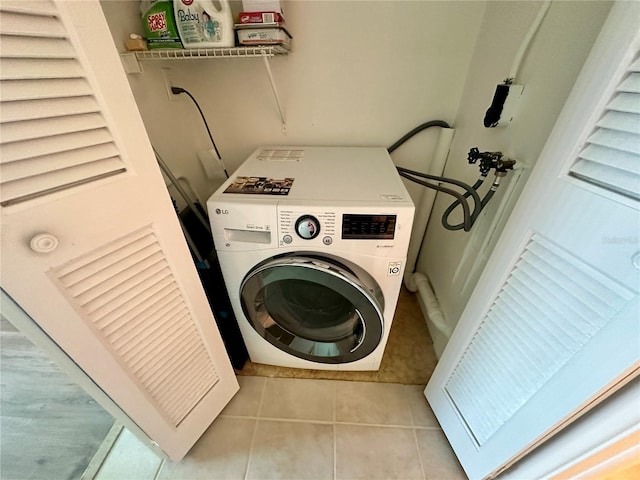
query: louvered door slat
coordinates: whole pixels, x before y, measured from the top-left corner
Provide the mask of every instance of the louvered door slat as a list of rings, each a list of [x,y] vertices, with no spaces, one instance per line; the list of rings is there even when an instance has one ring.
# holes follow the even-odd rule
[[[173,392],[175,395],[171,402],[167,401],[167,409],[172,412],[173,418],[178,418],[185,402],[192,403],[197,403],[208,393],[216,379],[205,371],[201,369],[200,371],[195,371],[185,378],[179,387],[187,394],[183,395],[178,395]]]
[[[584,286],[590,293],[615,305],[618,310],[621,307],[634,297],[633,293],[629,292],[627,288],[616,283],[611,282],[609,278],[598,271],[582,263],[575,263],[575,257],[571,253],[558,247],[554,244],[545,240],[542,236],[534,235],[534,241],[527,246],[527,251],[531,252],[544,261],[556,265],[562,264],[561,268],[565,271],[572,272],[572,276],[576,276],[580,277],[580,284]]]
[[[609,111],[598,121],[597,126],[607,129],[621,131],[636,134],[640,134],[640,121],[634,114],[614,111]]]
[[[579,350],[622,310],[635,294],[598,273],[575,257],[536,234],[530,241],[458,363],[445,388],[453,403],[469,428],[478,445],[482,445],[489,439]],[[563,278],[561,283],[553,283],[547,275],[555,276],[559,272],[574,272],[571,277]],[[611,300],[609,305],[592,309],[594,299],[600,302],[604,299]],[[594,319],[586,322],[582,316],[587,310]],[[586,286],[590,293],[579,294],[581,286]],[[465,389],[468,385],[475,386],[471,390]],[[530,348],[530,343],[535,343],[536,348]]]
[[[493,309],[487,314],[487,318],[494,319],[486,324],[487,331],[485,337],[490,337],[496,339],[495,345],[492,343],[487,344],[487,350],[492,351],[496,345],[500,353],[498,357],[499,363],[504,362],[513,364],[512,373],[514,374],[513,378],[509,380],[511,384],[516,383],[522,386],[522,391],[529,391],[537,386],[535,381],[536,375],[522,377],[518,376],[518,372],[525,370],[530,370],[537,373],[540,373],[535,356],[529,355],[520,355],[521,351],[529,351],[525,348],[518,348],[515,344],[510,341],[510,337],[506,335],[506,331],[502,324],[505,319]],[[508,384],[501,386],[508,391]]]
[[[136,315],[131,315],[131,320],[124,323],[119,324],[118,328],[108,329],[104,329],[105,334],[112,344],[119,346],[132,340],[138,333],[138,328],[142,329],[148,322],[155,322],[166,312],[180,312],[183,307],[179,297],[172,297],[168,299],[163,299],[157,303],[145,308]],[[168,314],[173,315],[173,313]]]
[[[160,281],[152,285],[145,291],[132,301],[116,306],[111,309],[99,312],[99,314],[94,316],[94,321],[97,327],[101,329],[108,327],[112,323],[128,315],[134,310],[151,300],[166,292],[173,292],[177,288],[171,278],[165,278]]]
[[[137,364],[132,366],[132,371],[142,379],[146,381],[151,378],[156,378],[160,370],[164,370],[167,365],[174,365],[176,360],[177,356],[194,350],[199,348],[198,342],[193,336],[191,331],[186,330],[180,335],[175,337],[166,349],[162,350],[162,354],[158,351],[151,351],[147,356],[142,358]]]
[[[158,352],[152,352],[153,354],[144,359],[137,365],[132,368],[132,371],[144,381],[155,376],[168,365],[174,364],[178,355],[198,349],[198,343],[188,331],[183,336],[175,338],[171,343],[168,349],[161,354]]]
[[[78,131],[66,134],[31,139],[23,143],[19,142],[5,143],[0,146],[0,154],[3,158],[3,163],[7,163],[22,160],[28,160],[31,158],[44,155],[75,150],[96,145],[111,143],[111,136],[109,131],[105,128],[87,131]],[[27,145],[28,143],[29,151],[27,149]]]
[[[137,279],[127,279],[128,284],[118,288],[118,292],[112,292],[107,296],[113,298],[101,298],[88,302],[85,306],[90,313],[95,313],[97,317],[102,317],[105,313],[109,312],[118,307],[131,301],[147,290],[155,285],[162,284],[167,281],[172,281],[168,267],[161,265],[152,271],[145,271],[145,275]]]
[[[69,133],[100,129],[106,126],[103,118],[98,113],[91,113],[81,115],[66,117],[59,117],[56,122],[42,119],[25,122],[17,122],[5,125],[2,130],[4,142],[9,143],[23,141],[33,138],[37,138],[60,135]],[[116,150],[112,149],[113,153],[110,156],[117,154]]]
[[[168,308],[166,307],[145,318],[141,318],[140,321],[133,322],[127,326],[126,332],[122,332],[119,336],[110,335],[109,338],[115,348],[124,352],[131,346],[135,344],[139,339],[146,335],[152,336],[156,329],[168,322],[188,317],[188,312],[183,303],[177,303]],[[152,321],[154,328],[148,329],[147,322]]]
[[[632,171],[616,168],[620,165],[618,161],[615,167],[608,167],[600,163],[589,162],[582,160],[571,169],[571,175],[579,179],[622,195],[633,199],[640,200],[640,175]]]
[[[560,353],[556,344],[547,338],[547,330],[545,326],[540,326],[540,322],[535,322],[520,315],[521,308],[517,310],[513,308],[515,301],[505,292],[502,296],[495,301],[494,308],[500,312],[504,312],[503,318],[511,319],[505,323],[505,329],[511,329],[518,325],[522,333],[518,340],[533,346],[532,347],[542,359],[537,363],[542,368],[548,367],[551,359]]]
[[[87,256],[84,264],[74,264],[74,268],[60,268],[59,278],[67,289],[80,282],[86,282],[91,277],[103,271],[109,267],[141,251],[146,250],[153,252],[160,251],[153,237],[152,230],[142,229],[135,238],[132,236],[126,238],[126,240],[114,242],[108,256],[103,255],[97,256]]]
[[[618,90],[631,93],[640,93],[640,73],[631,73],[619,86]]]
[[[57,117],[61,117],[95,112],[99,112],[100,108],[94,98],[87,96],[79,97],[47,99],[29,101],[7,102],[2,102],[0,110],[0,123],[16,122],[35,119],[52,119],[52,121],[57,121]]]
[[[12,80],[3,82],[2,86],[3,90],[2,95],[3,101],[7,102],[44,99],[51,98],[73,97],[86,96],[91,95],[91,90],[90,86],[84,78],[70,78],[68,79],[19,80]]]
[[[118,274],[111,278],[106,279],[99,284],[77,296],[78,301],[92,311],[98,310],[106,305],[112,305],[115,300],[139,288],[145,288],[147,280],[154,281],[158,278],[163,278],[168,276],[169,272],[161,256],[148,259],[122,271]]]
[[[582,313],[581,321],[588,324],[593,312],[599,315],[606,315],[616,309],[593,295],[580,284],[571,281],[572,277],[564,274],[561,270],[555,268],[532,255],[521,262],[530,264],[526,268],[528,275],[540,284],[544,286],[545,291],[559,299],[562,303],[570,308],[574,306],[579,309],[578,313]],[[565,288],[561,290],[557,288],[563,285]],[[588,282],[587,278],[584,283]],[[575,299],[579,296],[579,300]]]
[[[206,395],[211,388],[211,384],[218,380],[205,372],[193,372],[194,373],[190,376],[191,382],[184,382],[183,386],[187,393],[185,396],[176,396],[168,406],[176,417],[177,417],[185,402],[193,403],[197,403],[200,399]],[[204,376],[197,376],[199,373],[204,373]]]
[[[61,38],[66,37],[66,30],[60,21],[53,15],[48,16],[34,15],[30,12],[18,13],[7,10],[4,6],[0,6],[0,11],[2,11],[2,30],[4,35],[27,36],[38,37]]]
[[[44,16],[54,16],[58,13],[52,1],[46,0],[3,0],[0,6],[0,11],[5,12],[9,12],[31,14],[36,14]]]
[[[103,144],[69,152],[65,152],[49,155],[45,155],[28,159],[28,161],[23,161],[5,164],[0,164],[0,177],[6,183],[14,180],[41,175],[45,175],[50,171],[55,171],[79,166],[85,164],[116,157],[118,152],[112,144]]]
[[[162,262],[163,258],[162,253],[155,248],[149,248],[135,252],[131,256],[126,257],[120,262],[109,266],[84,279],[81,283],[69,287],[69,291],[76,297],[80,299],[93,299],[104,294],[116,285],[122,283],[125,279],[129,279],[152,266]]]
[[[185,331],[181,336],[177,336],[161,354],[158,352],[150,352],[150,354],[132,367],[132,371],[144,381],[157,377],[161,371],[170,365],[175,365],[176,361],[179,356],[195,350],[199,349],[199,344],[190,331]]]
[[[68,40],[61,38],[46,38],[18,36],[2,35],[0,39],[2,46],[1,58],[74,58],[75,52]]]
[[[512,350],[516,349],[511,343],[510,339],[515,339],[525,353],[525,358],[530,359],[530,366],[540,374],[542,374],[545,368],[548,367],[546,355],[543,354],[544,350],[536,341],[535,335],[530,336],[526,323],[518,323],[517,320],[512,323],[508,319],[508,314],[497,304],[494,305],[490,313],[499,319],[494,324],[496,330],[495,334],[511,345]]]
[[[514,274],[507,282],[509,287],[508,291],[517,302],[520,307],[527,310],[525,315],[530,317],[532,322],[535,322],[537,318],[543,319],[552,340],[560,345],[564,349],[575,352],[578,348],[578,343],[567,334],[564,325],[559,325],[554,322],[554,319],[562,314],[556,310],[557,306],[546,303],[546,295],[544,298],[537,293],[535,289],[531,289],[527,284],[517,279]],[[515,275],[522,275],[522,271],[515,271]],[[567,313],[569,309],[562,307]]]
[[[88,323],[108,346],[134,379],[172,425],[177,426],[219,379],[187,304],[182,296],[152,228],[144,228],[112,242],[80,258],[54,269],[51,274],[59,287],[84,315]]]
[[[486,384],[477,376],[480,372],[478,370],[472,371],[465,365],[460,370],[460,374],[467,382],[450,381],[447,387],[447,392],[460,412],[471,411],[486,411],[492,414],[504,407],[500,402],[499,396],[494,401],[488,402],[490,390]],[[475,430],[487,431],[492,427],[489,418],[479,417],[474,425]],[[468,363],[474,360],[473,354],[470,352]]]
[[[616,310],[620,308],[630,300],[627,289],[622,288],[618,288],[616,284],[609,284],[607,288],[602,288],[603,283],[607,281],[607,278],[598,272],[592,269],[582,270],[572,264],[573,259],[557,249],[552,250],[548,247],[544,246],[540,241],[529,245],[528,251],[538,260],[552,266],[562,265],[562,270],[568,277],[573,278],[580,277],[580,284],[583,289],[591,295],[605,303],[613,306]]]
[[[592,144],[634,154],[640,154],[640,148],[637,135],[626,132],[606,129],[599,129],[587,140]]]
[[[477,360],[480,361],[487,355],[493,355],[493,359],[484,369],[485,373],[490,372],[492,377],[493,391],[498,392],[503,399],[503,408],[508,409],[513,403],[513,398],[525,395],[531,388],[531,378],[518,376],[518,372],[524,369],[524,358],[519,358],[515,361],[506,355],[502,338],[495,343],[488,342],[487,338],[492,338],[493,329],[489,327],[488,321],[483,335],[478,336]],[[495,317],[491,312],[486,316],[489,318]]]
[[[598,121],[569,172],[570,175],[578,179],[624,196],[640,200],[640,74],[638,70],[640,60],[636,57],[618,84],[616,89]]]
[[[159,310],[180,301],[180,293],[175,287],[175,285],[169,284],[169,285],[140,300],[139,302],[115,310],[109,315],[104,317],[96,322],[96,326],[102,330],[106,335],[117,339],[120,335],[124,334],[129,326],[135,326],[136,319],[143,321],[150,316],[154,314]]]
[[[80,64],[76,59],[46,59],[24,58],[3,58],[0,62],[0,80],[28,80],[66,78],[77,78],[82,77],[84,73]]]
[[[640,163],[637,156],[620,151],[616,152],[615,157],[611,155],[609,149],[594,145],[590,145],[581,152],[582,163],[593,163],[599,165],[599,168],[620,170],[622,174],[640,175]]]
[[[0,5],[2,13],[2,48],[0,56],[0,163],[3,167],[0,178],[0,204],[4,207],[73,189],[78,186],[126,172],[126,166],[85,74],[85,68],[58,14],[56,5],[52,3],[3,1]],[[91,156],[95,146],[111,145],[112,154],[98,158]],[[62,157],[61,152],[69,152],[69,161]],[[83,151],[89,155],[82,161]]]
[[[491,411],[492,405],[485,406],[481,404],[480,399],[486,399],[487,395],[474,395],[473,392],[477,391],[474,387],[473,382],[474,376],[470,374],[465,364],[459,365],[459,374],[469,380],[465,383],[461,382],[451,382],[447,388],[447,392],[453,404],[458,411],[478,411],[487,408]],[[490,428],[490,424],[487,418],[479,417],[476,422],[475,428],[481,428],[486,429]]]
[[[608,109],[613,110],[635,114],[637,115],[640,114],[640,102],[638,102],[638,95],[633,93],[627,92],[620,92],[613,98],[611,102],[607,107]]]
[[[168,345],[162,342],[168,338],[173,338],[185,332],[189,332],[189,326],[185,321],[184,317],[171,317],[166,315],[162,315],[150,322],[153,325],[142,331],[142,333],[130,341],[121,346],[118,350],[130,366],[134,366],[142,359],[147,357],[151,351],[164,351]]]
[[[1,206],[8,206],[42,196],[51,194],[90,182],[98,180],[126,171],[118,157],[94,162],[71,169],[67,169],[48,173],[46,176],[31,177],[27,179],[14,182],[3,183],[0,192]]]
[[[152,375],[148,381],[149,388],[153,395],[164,397],[166,404],[172,404],[175,397],[181,397],[182,385],[185,381],[190,381],[189,377],[195,372],[187,370],[189,365],[198,365],[201,370],[201,374],[206,374],[206,361],[205,363],[206,353],[202,349],[198,348],[188,352],[180,352],[177,360],[168,367],[160,371],[154,376]],[[172,390],[168,385],[173,385]]]
[[[154,396],[162,399],[161,402],[170,413],[171,417],[176,417],[181,403],[187,400],[195,402],[201,398],[207,390],[213,378],[206,364],[207,356],[205,352],[201,350],[189,356],[177,365],[171,376],[160,379],[159,388],[154,392]],[[188,365],[197,365],[197,367],[190,370]],[[170,383],[176,387],[169,387]]]

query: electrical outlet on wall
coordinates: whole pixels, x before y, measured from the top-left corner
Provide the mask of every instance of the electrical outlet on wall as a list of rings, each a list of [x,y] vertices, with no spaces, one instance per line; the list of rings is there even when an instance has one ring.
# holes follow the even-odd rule
[[[171,69],[167,67],[162,67],[161,72],[166,92],[170,101],[175,101],[178,99],[178,95],[172,93],[171,89],[174,85],[171,78]]]

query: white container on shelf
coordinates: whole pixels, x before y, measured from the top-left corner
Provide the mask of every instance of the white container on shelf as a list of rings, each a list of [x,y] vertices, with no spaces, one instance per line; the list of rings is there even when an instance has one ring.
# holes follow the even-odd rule
[[[259,45],[279,45],[290,51],[291,45],[291,35],[279,24],[276,23],[272,24],[263,24],[259,25],[243,24],[236,24],[236,27],[239,43],[246,46]]]
[[[277,12],[283,14],[284,12],[283,5],[280,0],[242,0],[242,5],[243,11],[248,12]]]
[[[219,10],[211,0],[174,0],[174,13],[176,25],[184,48],[200,48],[231,47],[235,46],[235,41],[233,19],[228,0],[218,0]]]

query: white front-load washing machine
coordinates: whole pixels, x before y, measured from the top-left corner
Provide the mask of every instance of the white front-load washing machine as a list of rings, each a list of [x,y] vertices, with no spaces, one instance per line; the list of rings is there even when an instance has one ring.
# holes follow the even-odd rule
[[[336,370],[378,370],[390,330],[402,281],[414,212],[414,206],[385,148],[343,147],[269,147],[257,149],[207,202],[214,241],[229,296],[251,359],[257,363],[297,368]]]

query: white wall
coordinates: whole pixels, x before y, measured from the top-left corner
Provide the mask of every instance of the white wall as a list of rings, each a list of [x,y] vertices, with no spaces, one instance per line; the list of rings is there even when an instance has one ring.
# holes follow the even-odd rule
[[[160,74],[160,67],[169,67],[175,83],[191,92],[202,106],[224,159],[231,171],[259,145],[291,144],[388,146],[407,131],[423,121],[439,118],[452,122],[459,105],[485,2],[347,1],[291,1],[286,3],[287,26],[294,37],[292,54],[272,58],[272,68],[288,120],[288,133],[284,136],[262,59],[223,59],[143,62],[144,74],[128,76],[152,142],[177,175],[186,175],[205,199],[215,186],[205,180],[195,152],[211,147],[196,110],[185,95],[173,103],[167,99]],[[103,7],[119,49],[131,29],[138,31],[136,2],[117,2],[102,0]],[[409,148],[398,157],[404,165],[417,167],[427,160],[431,146],[425,134],[428,151],[419,158],[411,158]]]
[[[521,66],[517,82],[526,85],[519,110],[512,124],[506,128],[485,129],[483,125],[484,114],[491,102],[496,84],[501,83],[508,74],[517,49],[543,2],[506,2],[490,1],[487,5],[475,51],[471,62],[461,103],[455,119],[456,133],[445,171],[445,175],[473,183],[478,177],[478,168],[467,164],[467,154],[470,148],[476,146],[482,151],[501,151],[506,155],[519,161],[534,165],[611,6],[611,2],[553,2]],[[442,213],[452,201],[451,197],[438,194],[417,268],[429,276],[447,321],[456,324],[483,268],[471,271],[472,264],[479,253],[477,244],[469,246],[468,262],[460,262],[474,232],[446,231],[440,224]],[[506,189],[506,181],[486,209],[486,218],[479,220],[474,229],[481,229],[477,238],[481,242]],[[495,244],[496,237],[485,253],[488,258]],[[515,189],[518,194],[524,183],[524,177]],[[452,216],[452,222],[458,219]]]

